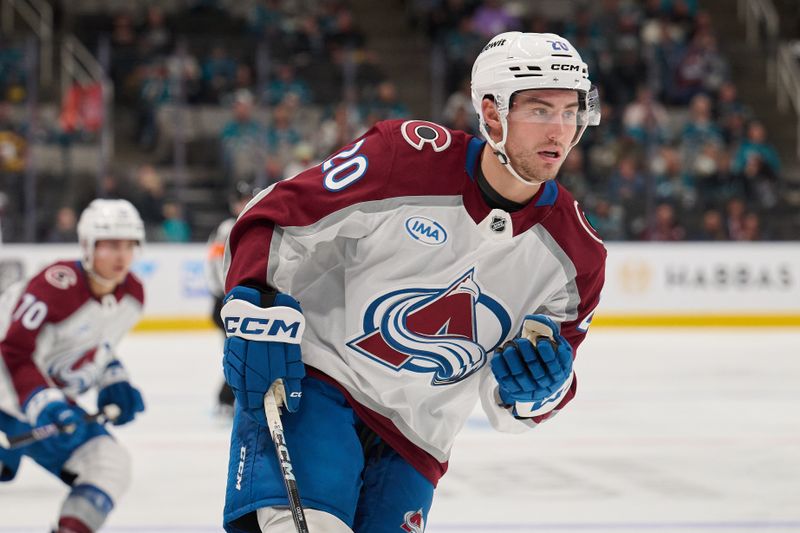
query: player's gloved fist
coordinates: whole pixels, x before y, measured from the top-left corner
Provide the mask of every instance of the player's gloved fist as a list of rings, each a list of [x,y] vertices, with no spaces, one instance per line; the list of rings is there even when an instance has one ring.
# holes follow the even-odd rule
[[[106,368],[101,379],[97,400],[98,411],[103,411],[108,405],[116,405],[119,409],[119,415],[110,421],[115,425],[121,425],[131,422],[135,417],[137,413],[144,412],[145,407],[141,393],[129,383],[127,374],[119,361],[112,361]]]
[[[56,424],[61,428],[61,432],[40,442],[41,446],[53,453],[59,453],[80,445],[87,433],[88,425],[84,420],[82,412],[74,406],[69,404],[61,391],[50,388],[43,388],[36,392],[25,402],[24,411],[30,424],[34,427],[40,427],[50,424]]]
[[[240,407],[262,425],[267,426],[263,405],[264,395],[276,380],[282,380],[286,409],[292,413],[298,409],[301,396],[301,380],[306,374],[301,358],[300,343],[305,326],[305,322],[299,303],[289,295],[282,293],[266,293],[253,288],[237,286],[226,295],[221,313],[227,337],[224,348],[223,367],[225,378],[231,388]],[[275,398],[280,403],[282,398]]]
[[[522,332],[520,336],[506,343],[497,350],[491,362],[491,369],[499,385],[499,396],[504,405],[513,407],[513,415],[520,417],[528,417],[546,413],[555,407],[572,382],[573,351],[570,345],[560,333],[558,325],[545,315],[527,315],[525,319]]]

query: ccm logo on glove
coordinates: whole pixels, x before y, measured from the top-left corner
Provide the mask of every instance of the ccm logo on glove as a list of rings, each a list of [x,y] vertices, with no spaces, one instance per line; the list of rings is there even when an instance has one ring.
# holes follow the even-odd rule
[[[299,344],[304,330],[304,318],[301,312],[290,307],[281,306],[262,308],[241,299],[232,299],[224,305],[221,313],[224,319],[226,333],[227,337],[237,337],[249,340],[292,343],[290,344]]]

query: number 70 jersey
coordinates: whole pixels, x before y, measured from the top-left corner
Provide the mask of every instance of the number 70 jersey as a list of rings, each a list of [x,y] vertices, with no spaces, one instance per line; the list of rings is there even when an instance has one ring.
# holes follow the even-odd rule
[[[527,206],[512,213],[487,206],[476,183],[483,141],[426,121],[384,121],[324,162],[262,192],[248,206],[234,226],[226,250],[227,290],[237,285],[269,286],[298,298],[306,318],[306,331],[301,344],[302,356],[312,375],[321,375],[339,385],[363,420],[432,480],[443,474],[452,444],[479,397],[493,424],[500,430],[517,431],[537,424],[565,405],[574,396],[574,387],[552,411],[534,419],[518,420],[496,400],[496,385],[487,361],[496,347],[519,334],[524,315],[542,312],[561,324],[563,334],[576,350],[585,335],[603,284],[605,248],[568,191],[554,182],[545,182]]]
[[[55,387],[74,398],[94,386],[108,363],[114,359],[114,347],[140,318],[144,299],[143,286],[132,273],[111,293],[99,299],[91,294],[85,272],[78,261],[61,261],[48,266],[29,280],[20,281],[7,289],[0,297],[0,409],[17,417],[22,417],[20,407],[34,390],[41,387]]]

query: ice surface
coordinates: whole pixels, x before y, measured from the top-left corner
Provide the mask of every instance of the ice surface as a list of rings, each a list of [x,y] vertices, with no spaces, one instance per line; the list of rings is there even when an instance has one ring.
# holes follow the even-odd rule
[[[579,382],[578,397],[557,418],[522,436],[495,433],[477,410],[457,442],[450,468],[435,497],[426,532],[625,531],[747,531],[800,531],[800,330],[642,330],[598,329],[591,332],[576,361]],[[210,332],[133,334],[123,341],[119,352],[145,397],[148,411],[135,423],[114,432],[133,454],[135,469],[132,487],[103,530],[112,533],[193,533],[220,532],[230,425],[211,415],[220,379],[220,335]],[[32,462],[24,462],[17,481],[0,485],[0,533],[34,533],[48,530],[67,488]]]

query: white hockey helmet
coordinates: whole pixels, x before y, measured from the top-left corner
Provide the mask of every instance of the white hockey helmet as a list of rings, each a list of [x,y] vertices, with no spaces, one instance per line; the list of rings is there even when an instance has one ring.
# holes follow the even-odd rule
[[[87,271],[92,272],[95,247],[97,241],[113,239],[130,240],[137,240],[140,245],[144,243],[145,237],[144,224],[137,210],[128,200],[118,199],[94,199],[82,212],[77,225],[77,231],[82,253],[81,262]]]
[[[565,89],[577,91],[579,107],[576,119],[577,130],[566,152],[577,144],[588,126],[600,124],[600,103],[596,88],[592,86],[588,76],[588,68],[572,45],[565,39],[556,34],[540,33],[505,32],[493,37],[479,54],[473,65],[471,79],[471,92],[473,107],[479,116],[480,130],[500,160],[517,179],[527,184],[511,166],[505,150],[508,127],[508,116],[514,92],[532,89]],[[503,131],[501,140],[497,143],[491,139],[482,112],[482,102],[485,97],[491,97],[496,105]]]

